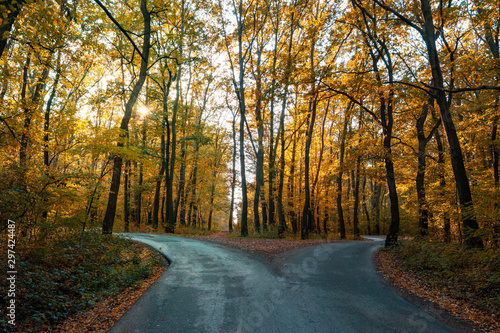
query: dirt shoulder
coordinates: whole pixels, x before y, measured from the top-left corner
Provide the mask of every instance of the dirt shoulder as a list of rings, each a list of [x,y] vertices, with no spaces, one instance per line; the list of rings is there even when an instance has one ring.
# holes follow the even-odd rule
[[[226,246],[242,250],[243,251],[260,255],[268,261],[272,262],[279,258],[283,254],[289,251],[305,247],[319,245],[329,243],[352,241],[354,240],[338,240],[334,239],[328,240],[300,240],[278,239],[250,238],[228,237],[227,232],[221,232],[208,236],[181,236],[183,237],[201,240]],[[355,240],[358,241],[368,241],[364,239]]]
[[[461,332],[477,332],[500,333],[500,323],[494,318],[494,314],[487,313],[464,301],[451,297],[446,290],[442,290],[434,286],[427,280],[423,274],[405,269],[401,259],[398,258],[395,254],[388,251],[378,251],[374,257],[374,262],[376,266],[377,272],[384,282],[394,288],[396,292],[411,302],[417,304],[422,308],[450,326]]]

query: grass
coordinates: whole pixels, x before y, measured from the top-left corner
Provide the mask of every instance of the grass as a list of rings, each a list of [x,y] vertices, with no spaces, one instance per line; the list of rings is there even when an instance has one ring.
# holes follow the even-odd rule
[[[82,248],[80,248],[80,234],[66,233],[47,239],[30,242],[24,239],[19,239],[16,248],[17,258],[16,263],[18,274],[16,285],[16,311],[17,325],[29,325],[43,327],[51,327],[73,314],[96,304],[100,299],[118,294],[127,287],[133,286],[151,274],[153,269],[159,262],[159,258],[132,241],[115,236],[105,236],[95,232],[87,232]],[[6,317],[3,313],[0,318],[0,328],[5,328],[6,322]],[[2,271],[7,271],[7,267],[2,267]],[[2,303],[2,312],[6,308]],[[5,281],[1,281],[3,288]],[[6,300],[0,299],[3,304]],[[2,252],[3,258],[7,256]],[[4,253],[7,249],[1,249]]]
[[[465,301],[491,313],[500,313],[500,248],[467,249],[458,244],[447,244],[418,239],[413,240],[401,242],[400,246],[390,249],[403,263],[410,270],[422,276],[434,286],[447,291],[451,297]]]

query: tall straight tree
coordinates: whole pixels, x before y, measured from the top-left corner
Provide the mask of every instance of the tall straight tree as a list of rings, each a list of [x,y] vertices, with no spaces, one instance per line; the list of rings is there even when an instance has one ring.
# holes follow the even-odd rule
[[[167,168],[168,159],[167,154],[168,154],[165,135],[166,130],[168,123],[168,96],[172,82],[175,78],[172,74],[168,67],[166,59],[161,69],[162,71],[162,83],[155,81],[158,85],[162,93],[162,120],[161,124],[160,147],[161,162],[160,163],[158,177],[156,181],[155,194],[153,202],[153,209],[152,222],[154,231],[158,228],[159,223],[158,219],[159,213],[160,193],[161,183]],[[166,70],[168,70],[168,80],[166,74]]]
[[[224,36],[225,45],[229,60],[231,69],[233,86],[238,101],[240,117],[239,132],[240,166],[242,201],[242,208],[240,225],[241,227],[241,236],[248,236],[248,199],[246,173],[245,148],[246,101],[245,98],[245,77],[248,60],[255,40],[264,26],[269,12],[269,6],[264,3],[263,8],[260,1],[248,6],[244,5],[243,0],[240,0],[239,3],[233,2],[233,12],[235,13],[236,25],[236,35],[238,51],[237,53],[238,75],[236,79],[235,66],[230,49],[230,41],[226,31],[225,19],[222,14],[222,7],[221,10],[221,18]],[[256,13],[258,11],[262,12],[262,16],[255,15],[253,22],[249,17],[249,11],[253,9]],[[246,31],[250,31],[250,36],[245,35]]]
[[[444,82],[443,74],[440,57],[438,52],[437,41],[443,29],[435,24],[431,5],[428,0],[420,0],[420,16],[423,19],[417,23],[411,20],[397,10],[383,3],[378,0],[374,0],[379,6],[392,13],[401,21],[418,32],[422,38],[426,47],[428,61],[431,69],[432,79],[432,83],[429,89],[429,93],[434,97],[439,108],[442,124],[445,131],[448,143],[452,166],[461,209],[461,216],[464,232],[464,244],[468,247],[483,247],[482,240],[473,234],[479,227],[477,220],[468,177],[465,165],[461,146],[456,128],[450,108],[450,104],[447,98],[447,91]],[[452,0],[447,4],[451,6]]]
[[[120,125],[121,134],[117,144],[118,149],[124,147],[124,140],[128,131],[128,126],[132,113],[134,107],[138,98],[147,76],[148,63],[150,47],[151,29],[151,22],[150,13],[147,8],[147,0],[141,0],[140,7],[143,19],[143,40],[142,49],[140,55],[140,68],[138,78],[134,85],[129,98],[125,106],[125,112]],[[123,160],[121,156],[115,155],[113,159],[113,173],[108,198],[108,202],[105,215],[103,220],[102,229],[102,234],[111,234],[113,230],[120,182]]]
[[[307,122],[308,124],[307,135],[304,154],[304,178],[305,182],[304,187],[305,196],[301,226],[301,239],[308,239],[308,234],[313,216],[313,212],[311,206],[311,200],[310,177],[309,173],[310,165],[310,153],[312,138],[314,130],[318,100],[318,94],[316,86],[317,73],[315,57],[316,57],[316,44],[319,37],[319,28],[315,25],[310,28],[310,36],[308,36],[311,42],[309,56],[309,78],[310,86],[308,100]],[[313,4],[312,13],[312,20],[316,22],[319,18],[320,12],[320,2]]]
[[[183,56],[184,40],[185,18],[186,2],[182,0],[181,5],[181,19],[179,31],[178,53],[179,53],[177,61],[176,85],[175,89],[176,93],[173,105],[172,115],[172,119],[170,123],[171,137],[169,135],[169,146],[170,150],[169,163],[168,162],[165,175],[166,181],[166,215],[164,228],[167,233],[175,233],[176,219],[176,213],[174,209],[173,194],[173,185],[175,168],[176,152],[176,127],[177,115],[179,108],[179,103],[181,95],[181,82],[182,72]],[[166,154],[169,154],[168,148]]]

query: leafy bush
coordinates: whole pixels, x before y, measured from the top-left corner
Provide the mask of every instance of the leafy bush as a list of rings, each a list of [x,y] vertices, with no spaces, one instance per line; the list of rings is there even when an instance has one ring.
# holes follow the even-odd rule
[[[17,305],[16,314],[19,324],[36,322],[41,326],[52,325],[79,311],[95,304],[100,298],[116,295],[125,288],[133,286],[151,274],[153,269],[159,262],[159,256],[151,254],[141,246],[129,240],[114,236],[104,236],[96,232],[86,232],[86,239],[81,249],[79,235],[71,233],[48,240],[24,243],[28,240],[19,240],[16,250],[18,254],[17,263],[18,274],[16,300]],[[1,303],[6,303],[6,299],[0,299]],[[0,322],[0,327],[4,326],[6,322]],[[6,307],[2,304],[2,311]],[[3,266],[4,271],[8,270]],[[4,320],[4,315],[0,320]]]

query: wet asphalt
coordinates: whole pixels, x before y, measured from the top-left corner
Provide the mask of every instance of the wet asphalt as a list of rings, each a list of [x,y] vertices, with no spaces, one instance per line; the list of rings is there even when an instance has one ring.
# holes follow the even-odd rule
[[[268,262],[260,256],[215,244],[197,240],[163,235],[129,234],[126,237],[145,243],[161,251],[171,263],[166,271],[115,325],[109,332],[180,333],[229,332],[281,332],[285,333],[342,332],[384,332],[458,332],[435,319],[432,315],[406,300],[380,281],[372,261],[372,256],[383,243],[383,238],[373,237],[371,242],[341,242],[303,248],[289,252],[273,263]]]

